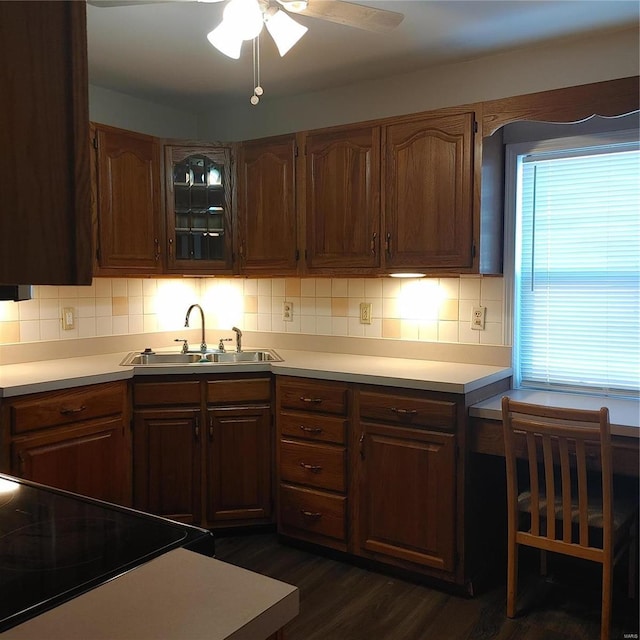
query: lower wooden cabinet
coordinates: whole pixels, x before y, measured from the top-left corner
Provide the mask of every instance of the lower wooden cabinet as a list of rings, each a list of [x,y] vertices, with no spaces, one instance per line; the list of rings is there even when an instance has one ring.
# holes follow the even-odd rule
[[[131,505],[131,456],[127,382],[115,382],[23,396],[8,400],[2,406],[2,423],[6,438],[10,443],[10,473],[29,480],[111,502],[127,505]]]
[[[358,554],[381,560],[396,560],[434,568],[447,573],[455,569],[456,533],[455,525],[456,507],[456,494],[455,435],[379,424],[362,423],[360,448],[361,466],[359,496],[359,533],[355,548]]]
[[[268,374],[264,377],[198,377],[186,381],[184,375],[173,379],[137,381],[134,386],[134,503],[137,508],[184,522],[210,528],[270,522],[272,517],[272,473],[271,380]]]
[[[276,380],[278,468],[278,530],[281,535],[329,547],[378,562],[429,575],[448,582],[463,583],[463,573],[458,561],[460,492],[459,487],[458,438],[464,423],[464,396],[279,376]]]

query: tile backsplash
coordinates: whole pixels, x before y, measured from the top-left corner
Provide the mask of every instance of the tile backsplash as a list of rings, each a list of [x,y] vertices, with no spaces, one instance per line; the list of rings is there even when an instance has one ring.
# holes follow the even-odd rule
[[[391,278],[277,278],[269,279],[201,278],[153,279],[95,278],[91,286],[33,286],[33,299],[19,302],[0,302],[0,344],[6,344],[171,331],[179,337],[189,305],[199,301],[206,314],[207,329],[230,330],[233,325],[248,331],[293,333],[336,336],[352,336],[437,342],[504,345],[503,278],[462,277],[454,278],[399,279]],[[471,310],[478,305],[486,307],[486,322],[484,331],[471,330]],[[360,302],[371,303],[371,324],[360,324]],[[73,329],[64,329],[62,318],[64,309],[71,309],[74,317]],[[283,306],[286,301],[291,307],[290,322],[283,319]],[[191,327],[200,327],[197,314],[192,316]],[[218,336],[207,336],[211,342]]]

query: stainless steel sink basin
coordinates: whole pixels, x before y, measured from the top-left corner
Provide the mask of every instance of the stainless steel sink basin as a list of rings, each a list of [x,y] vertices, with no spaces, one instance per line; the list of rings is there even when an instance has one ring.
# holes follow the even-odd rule
[[[232,363],[253,362],[276,361],[281,361],[282,359],[273,352],[269,350],[258,350],[256,351],[230,352],[211,353],[206,355],[206,358],[213,363]]]
[[[199,352],[135,352],[130,353],[122,360],[121,365],[130,366],[164,366],[198,364],[207,365],[253,363],[283,361],[274,351],[266,349],[259,350],[250,350],[239,352],[208,352],[203,354]]]

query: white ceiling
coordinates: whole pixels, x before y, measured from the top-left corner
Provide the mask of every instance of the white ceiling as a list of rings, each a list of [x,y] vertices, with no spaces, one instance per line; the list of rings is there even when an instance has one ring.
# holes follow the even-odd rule
[[[263,29],[261,51],[261,83],[265,90],[265,97],[294,95],[417,70],[446,62],[463,60],[559,38],[591,35],[597,39],[598,32],[639,26],[640,4],[637,0],[443,0],[368,0],[359,3],[404,13],[405,18],[401,25],[389,34],[381,35],[312,18],[296,16],[297,20],[309,27],[309,31],[284,58],[280,58],[268,33]],[[193,112],[246,100],[253,92],[252,52],[250,43],[245,43],[240,60],[230,60],[211,46],[205,37],[221,20],[225,3],[182,2],[105,8],[87,6],[89,65],[90,84]]]

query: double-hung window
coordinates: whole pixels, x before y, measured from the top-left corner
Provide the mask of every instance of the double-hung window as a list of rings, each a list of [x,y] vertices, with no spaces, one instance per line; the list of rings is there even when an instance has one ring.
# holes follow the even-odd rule
[[[513,265],[513,337],[515,384],[520,387],[638,397],[640,384],[640,153],[637,131],[559,139],[507,146],[507,169],[516,179],[506,198],[513,205],[512,228],[506,231],[514,241],[512,256],[505,256]]]

